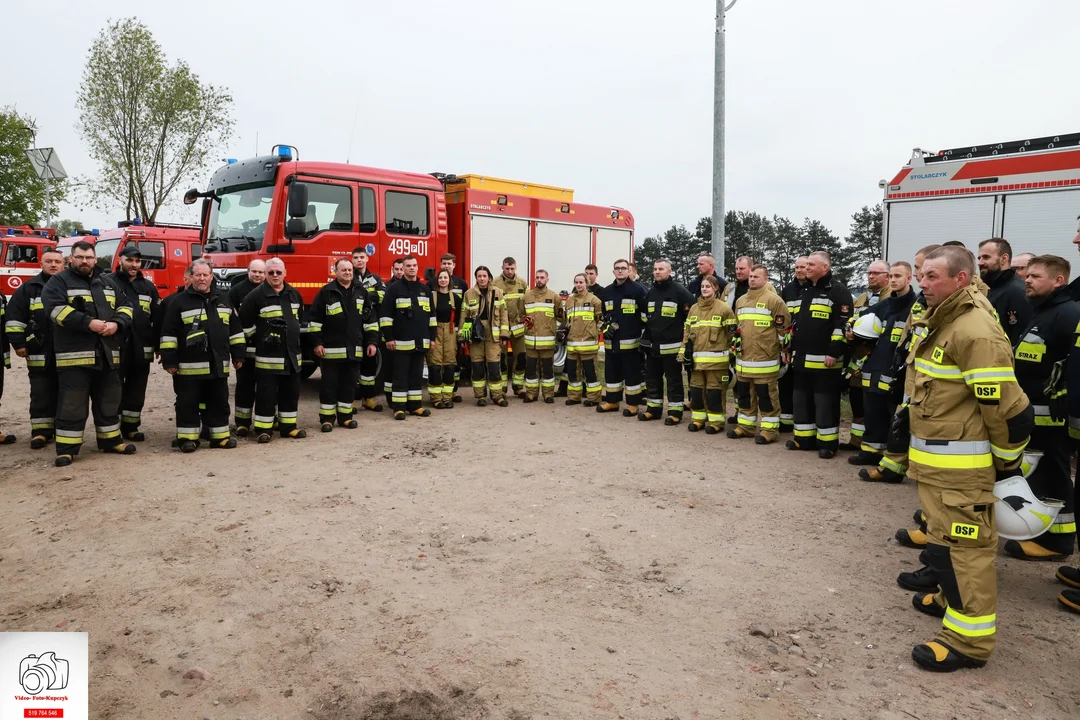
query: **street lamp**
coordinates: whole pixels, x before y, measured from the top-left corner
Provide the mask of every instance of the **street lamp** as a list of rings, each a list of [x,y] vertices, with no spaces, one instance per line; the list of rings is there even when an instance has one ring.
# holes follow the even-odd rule
[[[731,0],[729,4],[722,0],[716,0],[716,25],[714,71],[713,203],[711,248],[720,273],[724,273],[725,261],[724,156],[725,138],[725,13],[735,5],[738,0]]]

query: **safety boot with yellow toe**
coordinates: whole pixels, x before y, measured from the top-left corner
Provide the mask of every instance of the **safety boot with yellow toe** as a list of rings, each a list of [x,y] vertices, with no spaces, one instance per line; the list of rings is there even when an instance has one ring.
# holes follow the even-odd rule
[[[882,482],[890,484],[897,484],[902,483],[904,476],[890,469],[878,467],[861,468],[858,473],[859,478],[864,481],[871,482]]]
[[[638,415],[638,406],[633,406],[629,405],[624,408],[622,413],[624,417],[632,417]]]
[[[722,423],[711,422],[706,424],[705,433],[711,435],[720,434],[724,431],[724,427]]]
[[[927,537],[924,530],[917,528],[910,529],[902,528],[895,532],[895,538],[900,544],[913,549],[922,549],[926,547],[927,543]]]
[[[920,612],[939,619],[944,617],[946,613],[946,608],[938,604],[935,600],[935,593],[931,592],[918,592],[913,595],[912,600],[913,607]]]
[[[618,411],[620,407],[618,403],[602,402],[596,408],[596,412],[601,413],[614,412]]]
[[[1061,582],[1073,588],[1080,589],[1080,568],[1066,566],[1062,566],[1058,568],[1055,578]]]
[[[727,430],[727,438],[734,439],[749,438],[754,436],[754,432],[738,425]]]
[[[1080,590],[1074,589],[1064,589],[1060,594],[1058,598],[1059,603],[1067,609],[1076,613],[1080,613]]]
[[[697,432],[701,430],[705,427],[705,422],[697,420],[693,420],[688,424],[687,428],[689,432]]]
[[[1005,553],[1012,557],[1023,560],[1050,561],[1058,561],[1066,559],[1071,553],[1058,552],[1044,547],[1033,541],[1022,541],[1008,540],[1004,546]]]
[[[912,651],[912,660],[919,666],[925,669],[936,672],[951,672],[961,669],[972,669],[984,667],[987,661],[969,657],[936,640],[915,646]]]
[[[657,420],[662,417],[662,409],[658,408],[654,409],[648,409],[637,416],[639,421],[646,421]]]
[[[362,408],[369,411],[378,412],[382,412],[383,407],[380,403],[376,402],[374,398],[365,398],[360,403]]]

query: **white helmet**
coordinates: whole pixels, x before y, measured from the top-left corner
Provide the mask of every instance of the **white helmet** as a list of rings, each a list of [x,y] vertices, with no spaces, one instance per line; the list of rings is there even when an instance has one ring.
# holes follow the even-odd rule
[[[1036,452],[1025,453],[1022,465],[1024,476],[1017,475],[995,482],[994,495],[999,498],[995,505],[995,515],[998,534],[1006,539],[1019,540],[1031,540],[1047,531],[1065,505],[1062,501],[1051,499],[1040,499],[1035,496],[1026,479],[1037,466],[1043,454]]]
[[[855,336],[861,339],[869,341],[877,340],[880,336],[884,329],[877,315],[873,313],[868,313],[859,317],[854,323],[852,327],[852,331]]]

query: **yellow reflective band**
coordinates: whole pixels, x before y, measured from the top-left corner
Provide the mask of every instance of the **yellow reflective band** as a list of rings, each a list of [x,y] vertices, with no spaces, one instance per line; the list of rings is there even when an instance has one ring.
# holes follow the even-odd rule
[[[963,374],[958,366],[954,365],[946,365],[917,358],[914,363],[917,371],[932,378],[951,380],[959,380],[963,378]]]
[[[991,453],[968,455],[955,455],[933,454],[909,446],[908,457],[909,461],[930,467],[949,469],[979,469],[993,466],[993,458]]]
[[[953,537],[959,538],[978,539],[979,535],[979,527],[976,525],[961,523],[952,523],[950,535]]]
[[[1049,532],[1053,534],[1070,534],[1076,532],[1076,525],[1075,521],[1070,523],[1057,523],[1050,525]],[[1045,518],[1047,516],[1041,516]]]
[[[981,616],[965,616],[949,606],[943,619],[943,626],[961,635],[968,637],[982,637],[996,634],[996,614]]]

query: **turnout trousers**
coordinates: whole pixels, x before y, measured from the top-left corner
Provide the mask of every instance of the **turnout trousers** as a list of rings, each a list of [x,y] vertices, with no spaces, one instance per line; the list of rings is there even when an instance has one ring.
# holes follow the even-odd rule
[[[596,362],[598,353],[594,352],[581,353],[572,351],[567,353],[566,366],[566,371],[568,379],[568,400],[581,401],[584,393],[586,400],[598,403],[601,398],[601,384],[598,379]]]
[[[794,430],[795,438],[801,449],[820,449],[837,450],[839,442],[840,402],[842,375],[839,363],[836,368],[820,370],[795,370],[795,376],[793,397],[794,405]]]
[[[472,367],[471,374],[473,391],[475,399],[483,399],[489,391],[493,401],[497,401],[505,397],[505,386],[501,372],[500,363],[502,348],[500,341],[486,337],[482,342],[469,342],[469,352]]]
[[[774,442],[778,437],[781,422],[780,413],[780,403],[777,378],[775,373],[767,375],[737,374],[735,393],[738,405],[737,420],[738,426],[750,434],[756,432],[770,442]]]
[[[328,360],[323,357],[320,361],[321,375],[319,394],[319,415],[320,423],[334,423],[335,419],[342,425],[350,420],[354,412],[353,404],[357,390],[360,371],[360,362],[356,360]]]
[[[777,381],[780,406],[780,433],[792,433],[794,429],[793,391],[794,389],[794,371],[789,367],[788,371],[781,377]]]
[[[455,373],[457,362],[457,343],[456,334],[453,327],[450,323],[438,323],[436,337],[427,353],[426,358],[428,370],[428,391],[430,400],[434,403],[445,402],[451,402],[455,386]]]
[[[1070,464],[1073,445],[1064,426],[1038,424],[1044,420],[1050,421],[1050,417],[1036,415],[1036,426],[1032,432],[1028,449],[1041,451],[1043,455],[1037,466],[1028,479],[1032,491],[1037,497],[1058,499],[1066,503],[1047,532],[1033,539],[1038,545],[1057,553],[1072,554],[1076,535],[1074,489],[1072,485]]]
[[[641,403],[644,392],[644,385],[641,352],[637,349],[622,351],[608,350],[605,354],[605,402],[617,405],[621,403],[625,391],[627,405],[634,411]]]
[[[511,339],[502,355],[502,371],[501,379],[505,389],[508,375],[510,375],[512,393],[516,394],[522,390],[525,382],[526,366],[526,351],[524,334]]]
[[[398,355],[398,351],[391,351],[386,348],[384,344],[380,343],[379,348],[382,354],[383,360],[381,370],[380,377],[376,379],[376,386],[381,387],[386,399],[387,403],[393,406],[393,387],[395,375],[394,365]]]
[[[721,430],[725,424],[725,395],[730,379],[728,367],[712,369],[700,369],[696,365],[690,376],[689,399],[693,422],[700,425],[707,424]]]
[[[527,399],[535,400],[541,395],[545,398],[554,397],[555,391],[554,363],[553,365],[554,349],[530,349],[526,349],[526,364],[524,385]]]
[[[889,429],[892,420],[894,408],[889,393],[863,388],[865,431],[862,438],[860,450],[865,453],[877,455],[880,463],[886,448]]]
[[[28,374],[29,379],[30,397],[29,408],[32,437],[39,437],[49,440],[53,439],[55,430],[55,418],[57,406],[57,388],[58,382],[57,371],[53,368],[31,368]]]
[[[256,434],[271,433],[275,419],[275,407],[279,421],[279,432],[283,438],[297,428],[297,412],[300,389],[300,373],[278,374],[256,370],[256,395],[254,413],[254,430]]]
[[[975,659],[986,660],[994,650],[996,638],[996,574],[997,534],[993,519],[995,497],[990,490],[955,490],[920,483],[918,489],[921,505],[927,516],[928,558],[937,575],[940,587],[934,599],[939,606],[946,608],[941,628],[935,639],[961,653]]]
[[[234,417],[237,428],[244,427],[250,428],[252,423],[252,414],[254,409],[256,393],[256,373],[254,356],[248,356],[241,367],[236,370],[236,375],[234,409]]]
[[[177,374],[172,376],[175,395],[177,441],[192,441],[198,444],[202,425],[206,424],[212,446],[230,437],[229,418],[229,391],[227,378],[211,378]]]
[[[360,360],[359,369],[359,382],[355,398],[361,400],[372,399],[376,396],[377,387],[376,383],[380,356],[385,359],[387,351],[381,342],[377,342],[377,355],[369,358],[366,354],[366,346],[364,357]]]
[[[423,374],[425,351],[421,350],[414,350],[394,351],[393,374],[391,405],[393,411],[405,411],[409,412],[420,409],[422,405]]]
[[[676,354],[650,354],[647,359],[645,378],[648,410],[658,417],[662,412],[664,399],[665,379],[666,383],[668,406],[668,415],[674,419],[681,420],[684,408],[683,368]]]
[[[856,450],[860,449],[861,444],[865,431],[865,392],[860,383],[859,387],[852,384],[849,388],[848,394],[850,407],[852,412],[852,420],[850,428],[850,443]]]
[[[96,431],[98,448],[105,450],[121,444],[121,436],[119,410],[121,395],[121,383],[118,371],[113,369],[95,369],[91,367],[71,367],[58,370],[58,397],[55,427],[56,455],[77,455],[82,445],[85,426],[91,407]]]
[[[145,398],[151,362],[144,361],[141,357],[130,359],[123,363],[121,371],[121,384],[122,388],[120,406],[121,431],[124,438],[129,438],[131,433],[138,432],[141,421],[141,413],[145,403]],[[142,348],[137,349],[141,354]]]

